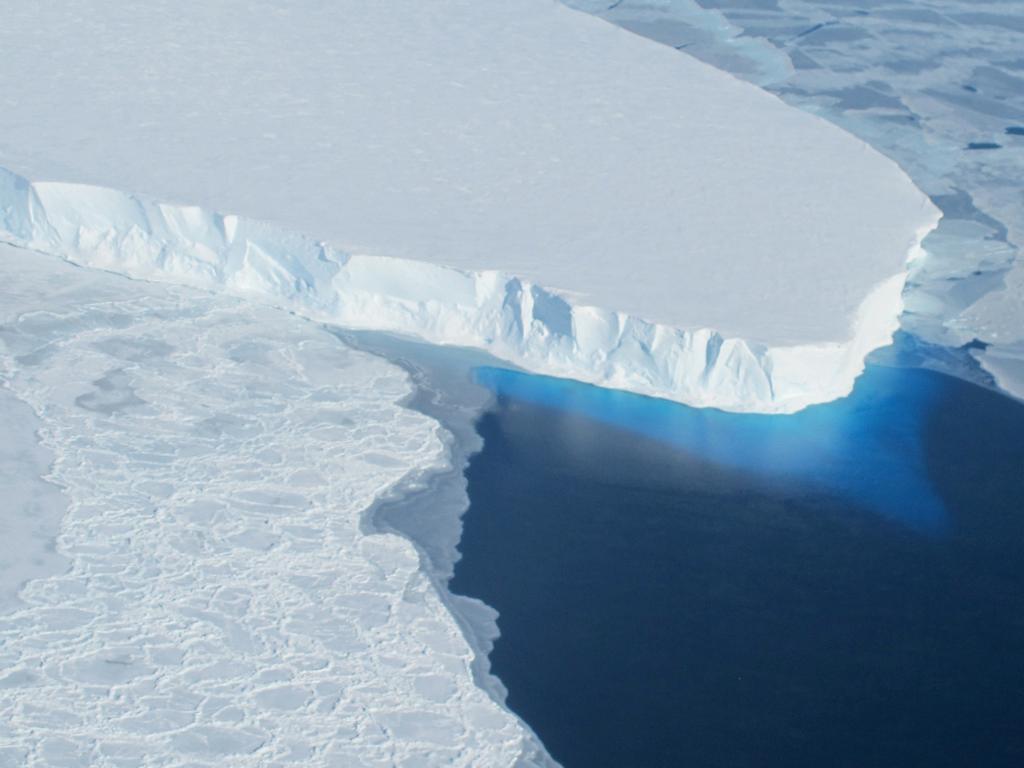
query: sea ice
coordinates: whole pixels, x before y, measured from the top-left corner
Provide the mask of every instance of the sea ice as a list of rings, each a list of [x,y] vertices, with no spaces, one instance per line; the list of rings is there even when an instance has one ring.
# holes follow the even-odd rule
[[[0,470],[26,490],[52,457],[49,476],[67,508],[56,544],[66,563],[23,586],[18,605],[0,615],[0,766],[234,766],[533,765],[542,753],[527,728],[474,682],[474,653],[407,539],[366,530],[366,509],[408,475],[444,465],[449,457],[437,422],[398,404],[411,390],[406,374],[391,363],[347,347],[325,329],[280,311],[180,287],[149,284],[69,265],[49,256],[0,246],[0,384],[0,418],[11,424],[29,404],[39,422],[17,432],[21,453],[0,452]],[[24,578],[25,569],[0,569],[0,595],[12,592]],[[34,533],[24,520],[5,515],[4,522]],[[42,465],[32,457],[38,427]]]

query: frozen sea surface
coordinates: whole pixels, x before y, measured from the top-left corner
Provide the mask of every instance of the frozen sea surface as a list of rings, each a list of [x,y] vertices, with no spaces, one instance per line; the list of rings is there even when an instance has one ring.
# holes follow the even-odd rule
[[[3,284],[0,335],[5,420],[22,451],[3,450],[3,473],[21,478],[14,493],[36,499],[42,511],[19,547],[34,564],[57,501],[31,480],[52,461],[47,477],[64,495],[57,549],[64,561],[28,584],[0,619],[0,766],[341,766],[512,765],[535,750],[525,727],[472,682],[473,653],[407,539],[366,528],[366,509],[410,474],[446,465],[448,455],[438,423],[399,404],[411,392],[407,374],[379,358],[353,350],[314,324],[278,311],[185,289],[137,282],[5,246],[0,249],[0,280]],[[7,596],[27,572],[4,563],[0,593]]]

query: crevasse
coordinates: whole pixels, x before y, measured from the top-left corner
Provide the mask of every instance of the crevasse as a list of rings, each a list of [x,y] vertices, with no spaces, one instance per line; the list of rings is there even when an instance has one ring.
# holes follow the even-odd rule
[[[425,262],[346,252],[267,222],[185,206],[150,201],[126,192],[89,185],[32,181],[0,168],[0,241],[59,256],[75,264],[112,271],[134,278],[192,286],[283,308],[318,322],[411,335],[429,342],[479,348],[528,370],[678,401],[689,405],[741,412],[788,413],[849,394],[869,352],[890,343],[901,311],[906,269],[878,284],[862,302],[847,342],[772,346],[724,336],[712,328],[675,328],[606,308],[576,304],[569,297],[504,272],[459,270]],[[922,256],[921,241],[939,220],[919,229],[907,264]]]

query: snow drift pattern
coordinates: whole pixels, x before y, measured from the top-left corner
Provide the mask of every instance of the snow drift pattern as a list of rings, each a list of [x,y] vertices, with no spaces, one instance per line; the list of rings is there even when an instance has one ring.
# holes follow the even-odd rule
[[[268,223],[189,207],[147,201],[127,193],[95,186],[31,181],[0,168],[0,241],[57,255],[73,263],[117,272],[135,278],[193,286],[283,308],[313,320],[349,327],[411,334],[428,342],[476,347],[530,370],[678,401],[689,405],[745,412],[787,413],[848,394],[868,352],[889,343],[897,325],[906,273],[895,274],[877,286],[861,305],[851,338],[847,342],[771,347],[723,336],[712,329],[678,329],[607,309],[573,304],[569,298],[500,271],[464,271],[412,260],[346,253]],[[921,254],[920,242],[935,222],[920,231],[908,260]]]

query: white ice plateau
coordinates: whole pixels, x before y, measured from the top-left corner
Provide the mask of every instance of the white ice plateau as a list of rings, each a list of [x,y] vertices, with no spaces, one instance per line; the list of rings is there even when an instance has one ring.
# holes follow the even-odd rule
[[[126,15],[118,3],[89,0],[74,4],[24,4],[4,11],[0,163],[12,171],[0,180],[0,238],[82,263],[139,277],[228,291],[333,323],[412,333],[430,341],[480,347],[529,369],[728,410],[787,412],[847,394],[869,351],[887,343],[897,325],[908,260],[920,257],[920,239],[937,224],[938,212],[894,163],[843,131],[709,65],[547,0],[484,3],[455,0],[310,3],[139,3]]]

